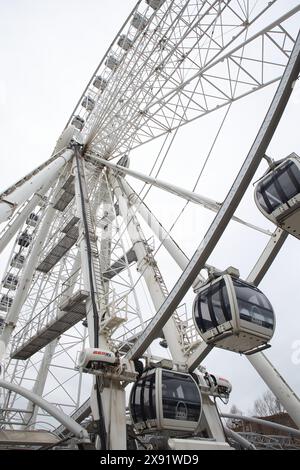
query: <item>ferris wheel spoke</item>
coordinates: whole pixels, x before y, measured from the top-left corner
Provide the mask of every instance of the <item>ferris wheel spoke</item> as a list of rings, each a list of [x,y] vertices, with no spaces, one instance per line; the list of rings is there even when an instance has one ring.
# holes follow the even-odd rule
[[[116,174],[120,172],[124,173],[140,180],[146,183],[171,193],[186,200],[200,205],[214,212],[218,212],[223,204],[198,194],[194,192],[188,191],[175,185],[153,178],[120,165],[116,165],[100,158],[95,158],[88,154],[88,159],[99,165],[103,165],[114,170]],[[255,225],[249,223],[237,217],[233,216],[231,219],[267,235],[273,235],[270,231],[261,228]]]
[[[130,70],[130,63],[131,62],[127,63],[127,61],[132,60],[130,56],[127,55],[124,59],[124,68],[123,70],[121,65],[120,70],[117,70],[112,78],[112,82],[117,81],[117,91],[119,96],[123,94],[127,95],[126,94],[126,88],[122,90],[122,87],[120,87],[118,78],[122,75],[122,77],[128,73],[128,65]],[[146,75],[145,79],[142,79],[142,81],[140,84],[137,82],[138,88],[137,90],[134,86],[133,93],[133,94],[135,102],[137,101],[138,97],[138,91],[141,90],[145,90],[145,88],[149,87],[149,82],[152,83],[155,76],[153,76],[153,72],[155,73],[160,67],[158,62],[158,69],[157,68],[153,70],[153,66],[150,72],[150,76]],[[174,75],[182,70],[186,76],[186,72],[190,69],[188,65],[184,64],[180,67],[179,65],[178,67],[178,59],[174,58],[172,58],[172,54],[171,53],[169,54],[171,62],[173,61],[173,64],[171,68],[173,70],[174,68],[174,73],[168,73],[169,80],[174,77]],[[232,42],[232,37],[230,37],[230,40],[228,37],[227,44],[223,44],[223,46],[220,44],[218,48],[215,47],[216,51],[215,52],[213,47],[209,59],[208,58],[208,63],[221,52],[224,48],[224,47]],[[217,17],[218,19],[220,15],[221,14],[219,10],[215,10],[214,14],[214,18],[209,20],[209,25],[214,25]],[[194,44],[192,48],[190,45],[188,49],[183,51],[183,55],[186,61],[188,61],[188,59],[190,52],[194,50]],[[238,19],[238,21],[237,26],[240,22],[241,32],[236,36],[238,37],[242,32],[246,30],[244,24],[244,20],[242,24],[240,19]],[[220,27],[222,31],[222,33],[226,38],[226,33],[224,33],[224,29],[226,28],[226,22],[223,22]],[[164,57],[163,61],[160,60],[161,64],[165,66],[167,66],[168,61],[168,57]],[[257,16],[257,17],[251,19],[250,24],[252,20],[253,22],[257,19],[256,18],[260,16],[269,6],[267,7],[262,9],[262,10]],[[197,42],[201,39],[201,34],[198,31],[195,37]],[[177,41],[175,41],[174,46],[175,47],[171,50],[177,51],[178,47],[180,46]],[[109,116],[108,112],[105,113],[105,108],[101,108],[103,109],[102,115],[105,116]],[[98,117],[99,128],[101,123],[102,132],[102,136],[103,134],[103,126]],[[205,65],[207,65],[207,59],[205,63],[202,61],[200,69]],[[95,141],[95,133],[94,131],[92,132],[93,136],[92,140]],[[183,34],[181,30],[178,37],[179,37],[180,39]],[[132,85],[133,78],[134,77],[130,76],[130,82]],[[97,108],[97,112],[98,116],[102,114],[101,113]],[[120,106],[121,110],[125,108],[124,104]],[[142,72],[143,68],[138,74],[142,77]],[[207,51],[211,48],[206,48],[206,50],[205,54],[207,55]],[[200,51],[201,49],[201,45],[203,48],[203,44],[199,44]],[[182,82],[182,76],[178,78],[180,78],[180,82],[178,83]],[[222,13],[223,12],[224,4],[221,9]],[[143,97],[143,102],[145,99],[145,94]],[[126,99],[123,101],[130,103]],[[209,5],[209,10],[210,12],[211,5]],[[203,18],[202,19],[207,15],[203,14]],[[189,36],[187,31],[187,33],[187,39]],[[93,119],[92,115],[90,119]],[[159,60],[159,54],[157,57],[158,57]],[[200,39],[196,39],[199,37]],[[151,53],[149,56],[151,57]],[[154,81],[154,85],[155,87],[155,83]],[[99,105],[101,104],[99,101]],[[197,21],[200,22],[200,20]],[[125,66],[126,63],[126,68]],[[128,106],[127,104],[126,107]]]
[[[196,76],[195,80],[198,86],[191,88],[194,82],[189,79],[184,89],[186,94],[193,97],[193,105],[195,105],[195,97],[198,98],[199,110],[191,108],[187,105],[184,107],[179,104],[180,88],[166,94],[158,101],[151,104],[143,111],[144,118],[138,117],[130,119],[136,119],[136,127],[141,130],[134,129],[130,138],[132,148],[140,147],[141,143],[135,143],[136,135],[144,143],[150,141],[143,134],[144,127],[156,138],[161,136],[165,133],[164,128],[170,132],[178,126],[170,127],[170,121],[173,117],[175,106],[185,112],[186,118],[181,120],[179,125],[183,125],[219,108],[244,97],[279,80],[286,64],[287,54],[286,45],[282,48],[282,41],[289,40],[289,55],[294,42],[290,41],[285,33],[283,38],[274,35],[277,40],[276,48],[281,54],[277,62],[269,61],[266,45],[266,32],[276,30],[277,26],[272,25],[265,29],[260,33],[249,39],[241,46],[223,56],[222,59],[229,62],[212,64],[203,72],[201,77]],[[247,45],[251,50],[254,44],[258,44],[264,40],[264,47],[259,47],[260,57],[255,51],[255,56],[247,52]],[[235,89],[234,96],[226,96],[223,90],[225,85]],[[129,137],[120,143],[125,147],[129,143]],[[262,66],[254,68],[252,64],[254,62]],[[168,112],[166,105],[171,108],[173,112]],[[274,45],[274,39],[268,43]],[[219,73],[214,73],[215,68]],[[98,146],[93,147],[96,151]],[[222,83],[222,88],[218,85]],[[287,14],[283,19],[286,20]]]

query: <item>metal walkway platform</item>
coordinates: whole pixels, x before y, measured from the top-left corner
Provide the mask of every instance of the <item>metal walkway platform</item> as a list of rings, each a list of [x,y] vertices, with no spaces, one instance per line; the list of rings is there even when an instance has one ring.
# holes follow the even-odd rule
[[[0,448],[12,449],[16,450],[18,446],[19,447],[24,446],[37,447],[41,447],[58,444],[59,442],[59,438],[53,434],[49,432],[45,431],[33,431],[11,430],[0,430]]]
[[[62,191],[55,203],[54,205],[54,209],[59,210],[57,211],[63,212],[75,196],[74,175],[71,175],[62,187]]]
[[[120,274],[123,270],[125,270],[127,266],[125,256],[122,256],[120,259],[113,263],[107,271],[103,273],[103,277],[108,280],[109,280],[113,279],[116,275]],[[126,255],[128,266],[130,266],[135,262],[137,262],[137,257],[135,251],[132,249],[126,253]]]
[[[77,217],[73,217],[68,224],[61,230],[65,235],[59,241],[51,250],[47,255],[43,261],[37,266],[37,270],[44,273],[48,273],[60,260],[70,249],[76,242],[78,238],[79,234],[79,230],[77,224],[79,220]]]
[[[55,319],[34,334],[26,340],[26,330],[23,335],[25,340],[23,344],[19,345],[22,340],[22,329],[15,338],[19,335],[18,347],[10,353],[12,359],[26,360],[57,338],[62,334],[74,326],[80,321],[84,319],[86,315],[86,307],[85,302],[88,297],[88,291],[78,291],[74,296],[66,300],[60,307],[60,312]],[[25,330],[27,326],[23,329]]]

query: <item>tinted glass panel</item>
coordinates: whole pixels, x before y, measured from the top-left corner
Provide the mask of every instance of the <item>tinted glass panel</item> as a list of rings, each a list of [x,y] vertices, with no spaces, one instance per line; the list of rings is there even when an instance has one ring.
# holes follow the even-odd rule
[[[205,332],[215,327],[215,326],[212,319],[210,315],[208,304],[208,291],[206,291],[202,293],[196,298],[194,309],[195,307],[195,319],[200,331]]]
[[[274,327],[274,313],[271,305],[265,295],[255,287],[243,282],[238,280],[234,280],[233,282],[235,289],[239,309],[240,317],[241,319],[264,327],[272,330]]]
[[[155,374],[153,374],[146,378],[146,379],[143,383],[143,408],[142,413],[143,411],[144,419],[145,421],[149,419],[155,419],[156,417],[155,391]]]
[[[225,281],[221,279],[220,283],[215,284],[211,289],[210,293],[211,299],[211,304],[209,305],[211,312],[212,317],[215,317],[216,326],[222,324],[231,319],[228,295],[227,294],[227,289],[225,285]]]
[[[257,197],[260,205],[267,213],[271,213],[282,204],[286,203],[300,192],[300,172],[298,167],[293,161],[288,161],[277,169],[273,170],[271,174],[258,184],[257,191]]]
[[[134,386],[133,391],[131,397],[131,411],[134,423],[138,423],[143,421],[142,411],[141,400],[142,384],[143,383],[139,382]]]
[[[155,374],[153,373],[145,377],[143,377],[134,385],[131,396],[131,412],[133,419],[134,423],[144,422],[150,419],[156,419],[155,389]]]
[[[183,374],[177,374],[163,370],[162,375],[162,394],[163,416],[164,418],[177,420],[197,422],[200,419],[201,405],[198,387],[190,376]]]
[[[209,330],[215,328],[232,319],[227,289],[224,280],[222,279],[199,294],[195,301],[194,308],[195,320],[200,331],[204,333]]]

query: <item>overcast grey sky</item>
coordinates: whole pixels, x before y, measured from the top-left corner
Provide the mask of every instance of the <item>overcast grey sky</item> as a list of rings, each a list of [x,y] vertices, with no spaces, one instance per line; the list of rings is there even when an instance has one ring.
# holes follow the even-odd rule
[[[1,65],[0,84],[0,115],[1,157],[0,189],[4,189],[49,157],[62,130],[86,84],[115,35],[135,4],[134,0],[0,0],[0,61]],[[300,300],[299,277],[300,256],[299,241],[290,237],[261,285],[274,307],[277,317],[277,327],[271,349],[266,353],[299,395],[300,392],[300,365],[292,361],[293,344],[300,339]],[[203,178],[199,192],[218,200],[224,197],[253,140],[276,87],[272,87],[240,102],[234,107],[230,124],[223,129],[223,134]],[[222,116],[217,114],[194,123],[180,134],[159,177],[191,189],[197,172],[200,168],[198,158],[203,158],[210,142],[207,136]],[[245,358],[215,349],[206,361],[209,370],[231,379],[234,388],[231,401],[245,411],[251,408],[254,399],[264,391],[265,386]],[[267,241],[266,237],[232,223],[209,261],[222,268],[232,264],[239,268],[245,277]],[[294,151],[300,155],[299,120],[300,92],[298,84],[268,152],[275,158],[281,158]],[[190,256],[203,236],[213,215],[200,208],[189,207],[172,234]],[[162,198],[158,190],[153,189],[146,200],[168,227],[184,203],[166,195]],[[254,188],[250,188],[237,214],[266,228],[274,229],[258,212],[254,204],[252,194]],[[147,172],[153,161],[152,148],[148,147],[132,159],[132,168]],[[170,271],[167,258],[159,255],[170,288],[179,274],[177,267]],[[299,4],[298,0],[279,0],[273,16],[280,15],[289,8]],[[267,167],[262,165],[258,177]],[[186,162],[182,171],[183,158],[188,158]]]

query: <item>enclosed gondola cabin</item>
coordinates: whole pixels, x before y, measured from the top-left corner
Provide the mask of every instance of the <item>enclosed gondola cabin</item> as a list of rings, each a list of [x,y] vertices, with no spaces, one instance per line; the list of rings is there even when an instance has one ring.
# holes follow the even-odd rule
[[[140,12],[135,12],[132,18],[131,23],[134,28],[141,32],[142,31],[145,29],[148,23],[148,19],[144,16],[139,13]]]
[[[36,227],[38,223],[39,219],[39,216],[37,214],[33,213],[31,213],[27,219],[26,222],[26,224],[32,227]]]
[[[155,10],[158,10],[165,2],[165,0],[146,0],[146,2],[149,6]]]
[[[202,405],[199,387],[191,375],[177,372],[160,368],[156,368],[145,372],[137,381],[133,386],[130,397],[130,410],[133,424],[137,432],[145,433],[160,432],[166,431],[170,434],[187,433],[192,433],[197,429],[201,416]]]
[[[217,347],[235,352],[249,354],[253,353],[268,347],[268,341],[273,337],[275,326],[275,318],[272,306],[264,294],[255,286],[228,274],[225,274],[210,282],[201,288],[194,302],[193,312],[195,324],[201,336],[208,344],[212,344]]]
[[[21,234],[18,239],[18,245],[19,245],[25,248],[28,248],[32,240],[32,236],[26,231],[22,233]]]
[[[85,120],[79,116],[77,115],[75,116],[74,116],[71,122],[71,123],[74,127],[80,131],[84,128],[85,122]]]
[[[102,77],[100,76],[96,76],[93,82],[93,86],[98,89],[102,92],[105,90],[108,84],[108,81]]]
[[[9,295],[2,295],[0,299],[0,311],[4,312],[8,312],[9,308],[11,307],[13,302],[13,298],[8,296]]]
[[[259,209],[267,218],[287,232],[299,239],[300,239],[300,157],[294,153],[279,163],[275,168],[271,169],[259,182],[256,187],[255,194],[255,200]]]
[[[22,269],[24,265],[25,261],[25,256],[22,255],[18,253],[13,256],[13,257],[10,264],[11,266],[17,269]]]
[[[4,288],[11,290],[16,290],[19,281],[18,277],[10,273],[8,273],[5,277],[2,282]]]
[[[106,60],[105,63],[105,64],[108,68],[114,72],[115,72],[120,65],[121,61],[118,58],[113,55],[109,55]]]
[[[81,104],[86,110],[90,112],[93,111],[93,110],[95,106],[95,100],[90,97],[91,96],[85,96]]]
[[[130,38],[125,35],[121,35],[119,39],[117,45],[127,52],[133,47],[133,42]]]

